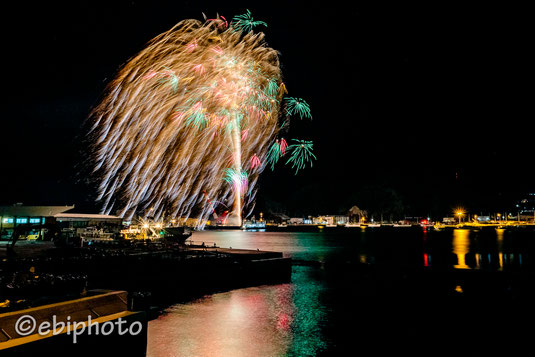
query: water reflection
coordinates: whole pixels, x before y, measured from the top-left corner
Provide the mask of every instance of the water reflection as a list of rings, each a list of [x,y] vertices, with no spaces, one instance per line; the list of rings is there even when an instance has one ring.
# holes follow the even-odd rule
[[[503,270],[504,262],[503,247],[504,233],[505,229],[496,229],[497,237],[497,244],[499,259],[499,271]]]
[[[272,356],[283,355],[291,342],[291,336],[285,326],[289,324],[293,314],[291,305],[284,296],[291,293],[291,287],[286,284],[264,288],[257,288],[241,289],[226,293],[218,294],[186,304],[175,306],[167,310],[165,314],[149,323],[149,337],[147,355],[155,357],[182,356],[255,356],[268,355]]]
[[[321,304],[321,293],[324,288],[323,284],[310,277],[310,267],[295,267],[293,274],[292,284],[246,288],[213,295],[187,304],[177,305],[167,310],[165,314],[149,323],[149,335],[147,356],[153,357],[186,356],[315,356],[327,347],[322,332],[327,316],[325,309]]]
[[[471,269],[466,263],[466,255],[469,251],[470,242],[469,239],[470,231],[465,229],[455,229],[453,235],[453,239],[452,243],[453,253],[457,255],[458,263],[454,267],[458,269]]]
[[[524,262],[522,258],[522,246],[515,247],[513,243],[514,235],[508,235],[505,229],[497,229],[483,234],[477,231],[471,231],[467,229],[456,229],[453,231],[452,250],[456,257],[456,263],[452,266],[457,269],[483,269],[497,271],[502,271],[506,269],[516,269],[523,266]],[[424,265],[428,267],[426,254],[424,251]]]
[[[285,233],[263,232],[196,232],[193,238],[196,241],[204,241],[224,247],[238,247],[242,248],[281,251],[297,260],[316,261],[324,262],[328,260],[348,261],[366,264],[375,264],[377,256],[387,256],[389,260],[399,259],[400,263],[419,264],[425,267],[440,267],[460,269],[472,269],[497,270],[516,269],[527,264],[526,256],[521,255],[527,247],[522,245],[512,244],[516,234],[507,230],[491,228],[487,230],[475,231],[460,229],[438,232],[428,229],[409,233],[400,230],[390,232],[392,240],[378,231],[370,230],[356,230],[350,235],[344,235],[325,233]],[[423,249],[420,254],[414,256],[410,254],[416,246],[411,246],[411,241],[415,236],[422,240]],[[452,262],[451,253],[455,256]]]
[[[443,232],[408,230],[375,231],[358,229],[355,233],[343,235],[319,233],[221,232],[195,232],[192,240],[215,243],[219,246],[280,251],[298,261],[319,261],[326,264],[310,266],[300,263],[293,266],[291,284],[254,287],[216,294],[193,302],[174,306],[157,319],[149,322],[148,345],[147,355],[153,357],[194,356],[314,356],[329,353],[344,344],[358,349],[364,344],[381,346],[385,326],[377,314],[391,304],[390,293],[399,298],[405,295],[393,290],[386,294],[387,304],[379,299],[375,309],[369,309],[381,294],[396,274],[386,275],[384,281],[372,273],[377,266],[390,264],[395,272],[403,265],[447,268],[492,270],[517,268],[525,265],[529,269],[533,250],[532,237],[520,239],[511,232],[491,230],[484,232],[461,230]],[[469,294],[475,287],[455,281],[448,289],[456,289],[456,297]],[[411,329],[405,329],[405,321],[416,321],[411,314],[410,318],[396,318],[391,321],[403,321],[402,327],[392,332],[391,337]],[[420,301],[419,295],[404,302]],[[381,342],[368,342],[377,335]],[[411,310],[395,307],[394,312]],[[369,328],[374,322],[376,328]]]

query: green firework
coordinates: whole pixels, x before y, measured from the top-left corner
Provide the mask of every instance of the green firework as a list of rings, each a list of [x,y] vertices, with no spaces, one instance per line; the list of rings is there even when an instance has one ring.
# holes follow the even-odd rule
[[[313,165],[313,160],[316,160],[316,157],[313,153],[313,142],[309,141],[293,139],[295,143],[289,146],[288,149],[290,153],[290,157],[285,164],[292,163],[292,168],[296,168],[296,174],[301,169],[305,168],[309,163],[311,168]]]
[[[281,155],[280,154],[280,145],[278,140],[271,145],[267,154],[266,159],[267,162],[270,166],[273,171],[275,165],[278,161]]]
[[[312,119],[310,108],[307,102],[300,98],[288,97],[286,100],[286,111],[288,115],[292,115],[296,114],[300,116],[301,120],[303,117]]]
[[[249,32],[253,30],[253,28],[259,25],[262,25],[268,27],[266,23],[262,21],[254,21],[251,12],[247,9],[245,14],[234,16],[233,20],[232,25],[236,31],[240,31]]]

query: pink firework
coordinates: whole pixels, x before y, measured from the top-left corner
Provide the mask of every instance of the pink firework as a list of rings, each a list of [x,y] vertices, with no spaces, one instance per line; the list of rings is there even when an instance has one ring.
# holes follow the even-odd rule
[[[255,152],[251,158],[250,162],[251,164],[251,168],[254,169],[257,167],[261,167],[261,162],[259,158]]]
[[[285,155],[285,151],[288,147],[288,145],[285,139],[283,138],[282,137],[280,141],[280,145],[279,152],[281,157]]]

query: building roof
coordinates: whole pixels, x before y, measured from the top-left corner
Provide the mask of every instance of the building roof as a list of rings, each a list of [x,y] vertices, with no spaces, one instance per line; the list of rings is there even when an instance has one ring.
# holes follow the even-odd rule
[[[84,221],[88,220],[107,221],[115,221],[122,220],[122,218],[118,216],[98,214],[73,213],[59,213],[53,216],[58,220],[69,221]]]
[[[0,216],[23,217],[50,217],[63,212],[73,209],[75,205],[69,206],[30,206],[15,205],[11,206],[0,206]]]

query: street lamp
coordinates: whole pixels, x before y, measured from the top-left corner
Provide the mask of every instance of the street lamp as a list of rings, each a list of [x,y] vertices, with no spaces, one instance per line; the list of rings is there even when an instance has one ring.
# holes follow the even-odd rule
[[[455,213],[458,217],[459,221],[459,224],[461,224],[461,219],[464,215],[465,213],[463,209],[459,208],[460,209],[457,209]]]

